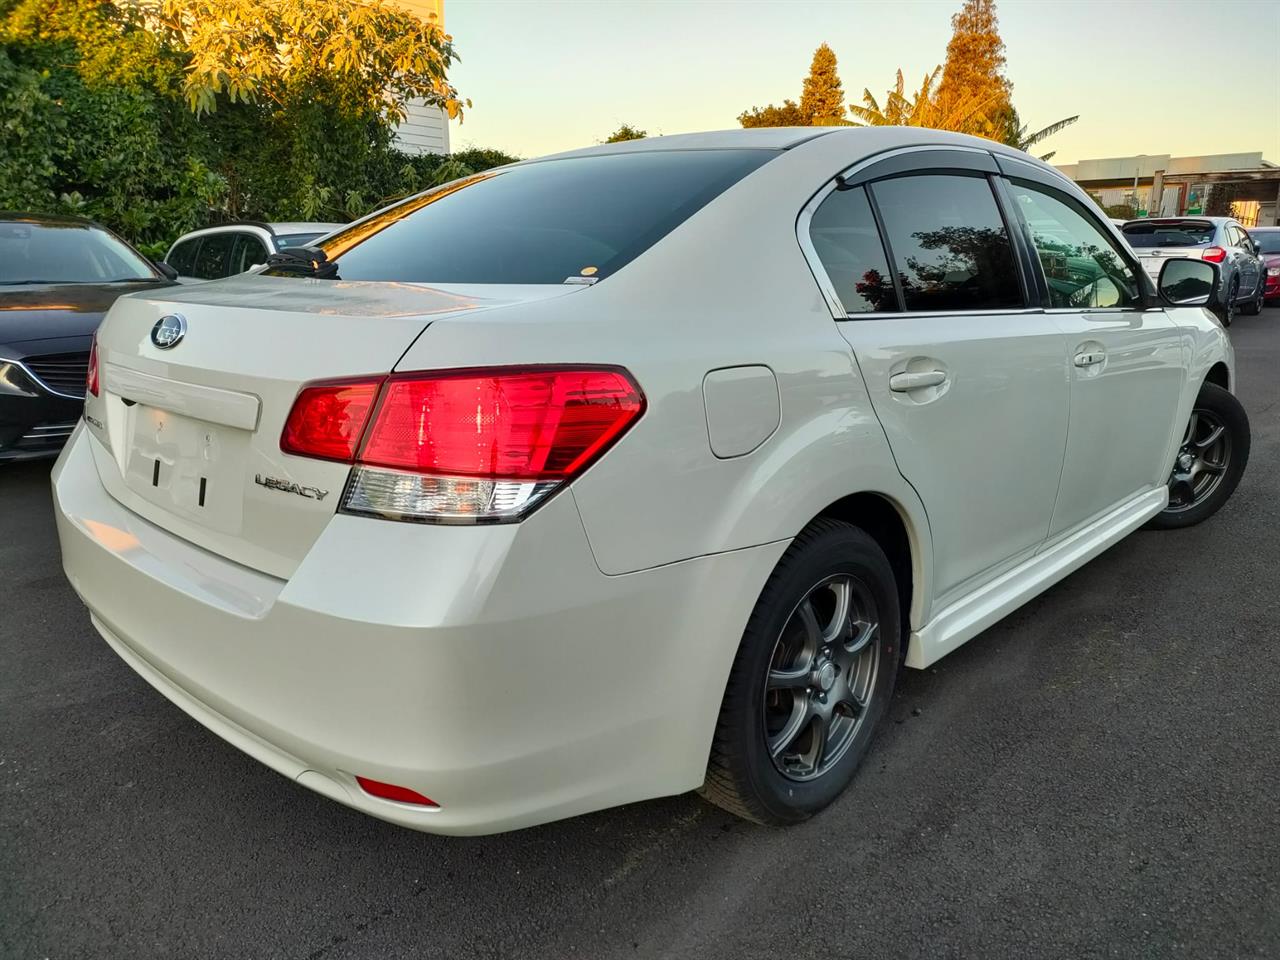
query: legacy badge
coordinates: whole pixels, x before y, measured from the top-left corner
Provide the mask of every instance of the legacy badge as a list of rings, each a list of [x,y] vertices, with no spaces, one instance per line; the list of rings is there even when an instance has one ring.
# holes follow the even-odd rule
[[[294,482],[277,478],[255,474],[254,482],[269,489],[291,493],[321,502],[328,494],[328,490],[322,490],[316,487],[300,485]]]

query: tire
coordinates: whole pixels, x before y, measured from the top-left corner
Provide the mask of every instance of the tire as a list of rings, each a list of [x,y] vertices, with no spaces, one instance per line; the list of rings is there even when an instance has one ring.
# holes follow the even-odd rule
[[[1264,265],[1261,270],[1261,276],[1256,294],[1249,302],[1242,307],[1241,312],[1243,315],[1254,316],[1259,315],[1264,307],[1265,295],[1265,287],[1266,269]]]
[[[1228,290],[1228,294],[1222,306],[1221,317],[1222,323],[1224,327],[1230,327],[1235,316],[1236,312],[1236,300],[1238,296],[1239,284],[1238,276],[1232,280]]]
[[[707,800],[742,818],[763,824],[787,824],[803,821],[830,804],[848,785],[869,747],[891,700],[903,656],[898,592],[891,564],[875,540],[856,526],[828,519],[815,520],[794,540],[772,573],[750,617],[725,689],[702,793]],[[816,746],[819,729],[831,731],[822,748]],[[843,621],[839,614],[841,593],[848,597]],[[785,687],[767,690],[766,681]]]
[[[1207,382],[1201,387],[1170,476],[1170,505],[1147,524],[1153,529],[1175,529],[1198,524],[1216,513],[1234,492],[1246,468],[1250,451],[1250,424],[1243,406],[1229,391]],[[1185,456],[1200,457],[1204,462],[1221,467],[1221,471],[1197,470],[1186,466]],[[1206,442],[1218,425],[1222,427],[1221,440]]]

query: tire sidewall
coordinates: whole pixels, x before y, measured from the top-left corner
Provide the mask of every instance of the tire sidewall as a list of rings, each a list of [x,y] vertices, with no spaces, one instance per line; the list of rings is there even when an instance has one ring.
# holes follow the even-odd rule
[[[1199,523],[1216,513],[1234,493],[1246,468],[1250,451],[1250,427],[1247,415],[1238,399],[1228,391],[1213,384],[1206,383],[1201,388],[1192,410],[1206,410],[1220,418],[1231,434],[1231,456],[1225,474],[1215,490],[1205,500],[1188,510],[1177,512],[1164,511],[1155,518],[1152,525],[1165,529],[1191,526]]]
[[[891,699],[902,657],[899,604],[892,568],[873,540],[854,528],[826,532],[790,565],[780,566],[760,600],[768,609],[757,608],[744,637],[740,664],[746,686],[745,708],[736,720],[733,736],[738,739],[749,789],[772,819],[787,822],[802,821],[831,802],[845,789],[866,753]],[[776,641],[795,608],[813,587],[832,575],[850,575],[864,584],[876,602],[880,623],[879,639],[881,659],[868,713],[846,753],[830,770],[812,781],[793,781],[778,771],[769,755],[763,738],[764,710],[763,683],[770,667]]]

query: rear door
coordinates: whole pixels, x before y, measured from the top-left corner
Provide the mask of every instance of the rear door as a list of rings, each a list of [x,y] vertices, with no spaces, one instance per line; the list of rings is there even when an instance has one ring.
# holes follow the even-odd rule
[[[1013,178],[1006,183],[1013,206],[1040,264],[1048,313],[1067,335],[1071,399],[1070,423],[1060,489],[1049,534],[1051,538],[1074,529],[1138,494],[1165,483],[1174,427],[1188,360],[1184,335],[1160,307],[1148,307],[1136,264],[1081,201],[1046,177],[1040,180]]]
[[[989,178],[995,165],[986,152],[930,151],[928,155],[907,153],[864,169],[810,205],[809,239],[829,283],[828,292],[848,318],[838,325],[851,346],[900,471],[918,492],[927,510],[934,548],[935,602],[942,604],[989,579],[1033,552],[1045,540],[1055,499],[1067,433],[1068,391],[1063,333],[1037,307],[1028,307],[1016,254]]]
[[[237,235],[236,242],[232,252],[231,275],[242,273],[255,266],[265,264],[268,256],[266,248],[261,239],[252,233],[242,233]]]
[[[1236,261],[1239,278],[1239,296],[1246,299],[1258,288],[1259,276],[1259,258],[1255,255],[1252,244],[1243,228],[1237,224],[1233,223],[1227,225],[1226,229],[1231,247],[1228,254]]]

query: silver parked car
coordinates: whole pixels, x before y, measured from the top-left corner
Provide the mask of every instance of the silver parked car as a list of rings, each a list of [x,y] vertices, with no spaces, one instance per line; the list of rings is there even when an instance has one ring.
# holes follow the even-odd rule
[[[1239,222],[1231,217],[1191,217],[1139,219],[1126,222],[1120,230],[1138,255],[1145,271],[1155,280],[1166,259],[1175,257],[1201,259],[1219,264],[1223,294],[1222,319],[1224,324],[1229,326],[1238,308],[1247,315],[1256,315],[1261,311],[1265,295],[1265,270],[1258,246]]]
[[[254,266],[265,263],[269,255],[287,248],[307,245],[343,226],[338,223],[241,221],[193,231],[180,236],[169,249],[164,262],[176,272],[178,281],[206,280],[222,278],[244,272]]]

